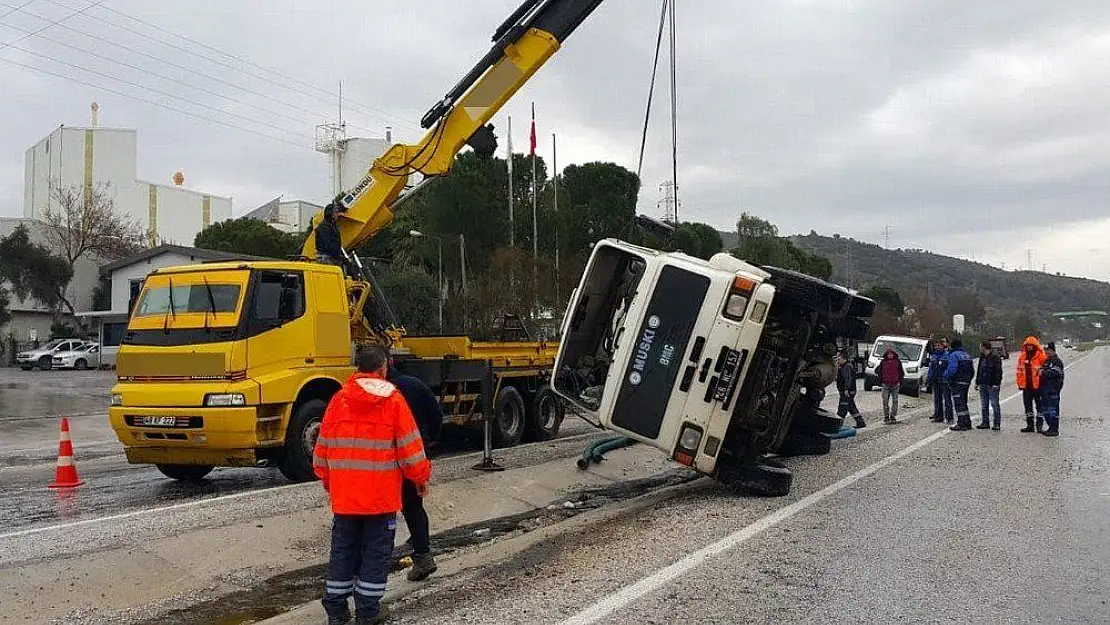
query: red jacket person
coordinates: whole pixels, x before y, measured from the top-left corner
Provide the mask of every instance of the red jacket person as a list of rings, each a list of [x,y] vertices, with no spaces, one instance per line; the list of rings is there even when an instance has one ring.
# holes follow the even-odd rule
[[[426,493],[431,471],[417,425],[403,397],[394,385],[386,380],[387,356],[381,348],[371,347],[362,350],[358,358],[359,372],[353,375],[331,400],[324,416],[314,453],[314,469],[329,495],[334,516],[330,559],[323,603],[331,624],[339,625],[350,621],[348,598],[354,595],[358,625],[384,622],[389,615],[380,601],[384,594],[393,551],[397,512],[401,509],[401,479],[413,481],[422,496]]]

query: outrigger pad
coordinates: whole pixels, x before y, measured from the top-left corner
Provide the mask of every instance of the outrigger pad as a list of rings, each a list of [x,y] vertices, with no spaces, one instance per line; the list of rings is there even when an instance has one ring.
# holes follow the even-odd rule
[[[826,433],[822,434],[834,440],[846,438],[855,437],[857,433],[856,429],[850,426],[845,425],[840,428],[838,432],[834,434]]]

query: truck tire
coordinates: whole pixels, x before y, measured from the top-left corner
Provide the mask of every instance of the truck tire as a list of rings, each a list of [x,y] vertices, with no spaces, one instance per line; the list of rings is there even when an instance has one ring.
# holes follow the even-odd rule
[[[717,478],[720,483],[741,494],[771,497],[786,496],[791,490],[793,476],[789,469],[777,461],[767,458],[753,458],[748,460],[726,461],[718,467]]]
[[[545,385],[535,395],[532,401],[527,416],[526,438],[531,441],[548,441],[556,438],[565,415],[565,407],[549,385]]]
[[[773,276],[770,281],[783,298],[829,319],[835,320],[846,316],[854,296],[847,289],[796,271],[767,266],[762,268]]]
[[[309,482],[317,479],[313,469],[313,454],[316,441],[328,402],[321,399],[311,399],[298,406],[288,426],[285,443],[278,466],[282,474],[292,482]]]
[[[194,482],[202,480],[213,470],[214,466],[197,465],[157,464],[156,468],[165,476],[178,481],[187,482]]]
[[[494,446],[500,448],[517,446],[521,441],[524,433],[526,421],[526,409],[524,400],[519,391],[511,386],[505,386],[500,390],[495,401],[495,417],[492,429],[492,441]]]

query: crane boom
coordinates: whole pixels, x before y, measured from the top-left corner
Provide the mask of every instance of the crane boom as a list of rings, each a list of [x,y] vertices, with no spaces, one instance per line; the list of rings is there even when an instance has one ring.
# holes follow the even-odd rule
[[[353,250],[389,225],[412,173],[419,172],[429,180],[448,173],[458,152],[469,144],[479,155],[492,156],[497,146],[490,121],[504,105],[547,61],[604,0],[525,0],[495,32],[493,47],[447,95],[430,109],[420,123],[428,131],[420,141],[411,145],[395,144],[377,159],[359,183],[334,200],[346,211],[338,213],[342,249]],[[324,216],[320,213],[312,219],[312,231],[302,247],[302,257],[315,258],[315,231]]]

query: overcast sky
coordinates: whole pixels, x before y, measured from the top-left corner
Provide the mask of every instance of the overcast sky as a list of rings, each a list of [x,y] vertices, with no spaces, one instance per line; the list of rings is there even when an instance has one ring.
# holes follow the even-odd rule
[[[1024,266],[1031,247],[1034,267],[1110,279],[1110,2],[1091,0],[975,2],[948,0],[678,0],[678,101],[680,217],[730,229],[742,210],[768,218],[785,233],[834,232],[881,244],[888,225],[891,247],[919,247],[1011,267]],[[90,101],[101,103],[101,125],[139,128],[139,177],[166,183],[181,168],[190,187],[233,197],[239,215],[276,196],[324,201],[331,191],[326,158],[311,149],[314,126],[336,117],[336,85],[342,80],[352,134],[380,137],[389,124],[402,139],[416,140],[419,117],[488,49],[489,36],[518,0],[295,1],[109,0],[10,47],[11,42],[93,3],[89,0],[37,0],[8,15],[28,0],[0,0],[0,58],[83,80],[88,86],[0,62],[0,217],[21,214],[24,151],[60,124],[87,125]],[[504,146],[506,115],[513,115],[516,151],[526,151],[529,104],[536,101],[541,153],[550,155],[552,130],[558,133],[560,165],[600,159],[635,168],[660,4],[657,0],[608,0],[494,122]],[[669,114],[665,79],[651,126],[640,211],[659,215],[660,184],[670,178]],[[97,76],[58,64],[42,54],[98,71]],[[57,42],[91,51],[132,67],[66,48]],[[199,119],[156,106],[152,101],[211,119]]]

